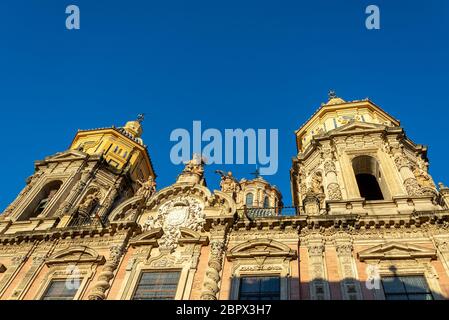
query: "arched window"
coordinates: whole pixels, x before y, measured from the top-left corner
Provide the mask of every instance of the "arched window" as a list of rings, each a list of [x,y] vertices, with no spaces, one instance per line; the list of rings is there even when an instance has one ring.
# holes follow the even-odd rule
[[[43,212],[51,200],[55,195],[61,186],[63,181],[56,180],[49,183],[45,185],[28,207],[24,212],[18,219],[20,221],[27,220],[31,218],[36,217]]]
[[[270,204],[269,205],[269,200],[268,196],[265,196],[263,206],[265,208],[269,208]]]
[[[353,159],[352,163],[355,176],[361,197],[365,198],[367,200],[383,200],[386,198],[387,190],[385,185],[382,180],[381,174],[380,167],[376,159],[372,157],[368,156],[359,156]]]
[[[253,199],[254,197],[252,193],[248,193],[246,196],[246,202],[245,202],[247,207],[252,207],[253,205]]]

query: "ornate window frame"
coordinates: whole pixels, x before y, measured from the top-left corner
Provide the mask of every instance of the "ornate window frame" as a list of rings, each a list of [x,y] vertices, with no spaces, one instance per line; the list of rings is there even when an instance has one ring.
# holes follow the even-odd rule
[[[290,296],[290,289],[291,261],[297,258],[297,251],[292,249],[286,245],[272,239],[254,239],[235,246],[227,255],[228,261],[233,262],[232,271],[230,298],[232,300],[239,300],[240,283],[241,277],[252,276],[276,276],[280,278],[280,300],[288,300]]]
[[[90,248],[82,246],[68,248],[60,251],[48,258],[44,263],[50,268],[40,283],[35,298],[37,300],[41,300],[52,280],[66,280],[73,276],[74,267],[76,269],[76,276],[79,276],[80,284],[73,300],[79,300],[81,296],[83,296],[87,288],[88,282],[93,279],[98,265],[105,263],[105,257],[99,254],[94,250]],[[73,254],[80,254],[78,257]]]
[[[41,283],[35,297],[36,300],[41,300],[45,293],[51,282],[55,280],[66,280],[70,279],[71,275],[68,266],[58,266],[53,268],[47,274]],[[74,297],[73,300],[79,300],[84,293],[86,289],[87,282],[93,277],[94,271],[86,266],[81,267],[77,266],[79,268],[80,284]]]
[[[135,275],[130,283],[129,290],[127,290],[126,294],[122,296],[122,299],[132,300],[139,284],[139,280],[140,280],[143,273],[150,272],[179,272],[180,274],[175,295],[174,300],[182,300],[184,291],[186,289],[188,270],[184,267],[179,266],[181,265],[176,265],[172,267],[162,268],[153,267],[147,266],[140,264],[135,271]]]
[[[436,250],[409,244],[394,242],[389,243],[379,245],[362,251],[357,254],[360,261],[372,266],[378,273],[379,279],[379,289],[374,289],[374,296],[376,300],[385,300],[385,295],[381,281],[382,277],[393,276],[423,276],[428,284],[430,292],[435,300],[440,300],[444,299],[438,279],[438,275],[430,261],[437,259]]]
[[[118,299],[125,300],[132,300],[143,272],[166,272],[175,271],[180,272],[175,298],[175,300],[184,300],[189,298],[193,284],[193,276],[196,271],[201,246],[208,243],[208,239],[196,232],[186,228],[180,228],[181,234],[182,235],[178,242],[179,245],[174,252],[170,253],[165,251],[161,252],[158,247],[158,240],[163,234],[162,228],[157,228],[146,232],[131,240],[130,244],[137,249],[126,268],[127,273],[124,279],[123,284],[120,290],[121,294]],[[191,255],[186,255],[183,251],[187,246],[191,246]]]

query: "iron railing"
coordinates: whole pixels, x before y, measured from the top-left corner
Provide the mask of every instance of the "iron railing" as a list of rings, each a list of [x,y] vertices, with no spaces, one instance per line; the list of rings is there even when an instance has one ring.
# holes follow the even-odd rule
[[[251,219],[275,217],[280,216],[295,216],[300,214],[300,207],[272,207],[268,208],[250,207],[245,208],[237,209],[239,216],[243,215]]]
[[[109,225],[109,221],[107,216],[104,216],[100,217],[95,215],[93,216],[77,216],[73,218],[72,219],[69,223],[68,227],[73,227],[92,226],[100,226],[105,227]]]

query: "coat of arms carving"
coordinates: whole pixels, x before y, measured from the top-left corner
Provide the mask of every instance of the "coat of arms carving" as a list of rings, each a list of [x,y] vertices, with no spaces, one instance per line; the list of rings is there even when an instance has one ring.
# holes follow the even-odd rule
[[[205,205],[200,201],[192,197],[180,196],[164,204],[160,207],[156,216],[150,216],[144,225],[144,230],[150,230],[156,228],[163,228],[164,233],[159,241],[160,249],[172,251],[177,247],[178,240],[181,236],[180,228],[183,227],[191,229],[195,231],[201,231],[205,221],[205,216],[203,210]]]

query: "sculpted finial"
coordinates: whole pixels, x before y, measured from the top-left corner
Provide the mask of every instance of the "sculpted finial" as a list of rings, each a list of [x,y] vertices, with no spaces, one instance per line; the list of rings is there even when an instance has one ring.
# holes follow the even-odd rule
[[[230,193],[234,194],[236,192],[240,190],[240,185],[239,183],[232,174],[232,172],[230,171],[226,173],[221,170],[216,170],[215,172],[221,175],[221,179],[220,183],[221,191]]]
[[[137,115],[137,122],[142,123],[145,117],[145,114],[143,113],[141,113]]]
[[[331,89],[330,89],[328,93],[329,100],[333,99],[337,97],[335,90]]]
[[[261,177],[259,168],[257,166],[255,172],[251,173],[251,175],[254,175],[255,179],[259,178]]]

